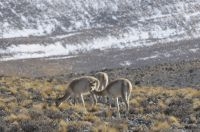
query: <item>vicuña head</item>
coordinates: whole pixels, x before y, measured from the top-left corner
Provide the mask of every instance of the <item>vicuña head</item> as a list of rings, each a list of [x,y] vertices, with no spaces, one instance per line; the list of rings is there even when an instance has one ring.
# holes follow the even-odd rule
[[[69,84],[68,84],[63,97],[61,97],[57,99],[56,100],[56,106],[59,106],[63,101],[67,99],[71,96],[76,97],[74,98],[79,97],[81,97],[82,102],[85,108],[85,105],[83,97],[85,95],[91,94],[95,103],[95,105],[97,101],[93,93],[90,92],[96,89],[98,89],[98,88],[100,84],[99,80],[94,77],[90,76],[83,76],[81,77],[73,79]]]
[[[131,93],[132,89],[132,85],[130,81],[128,79],[122,78],[118,78],[120,79],[117,79],[109,83],[104,90],[100,91],[95,90],[91,92],[99,96],[108,96],[111,101],[111,98],[115,98],[116,100],[117,105],[118,115],[120,118],[119,107],[118,98],[121,97],[123,98],[121,99],[125,102],[126,108],[126,116],[127,116],[129,109],[129,100]]]
[[[95,76],[100,82],[100,86],[98,90],[98,91],[102,91],[101,90],[105,89],[105,88],[108,84],[108,74],[104,72],[97,72],[95,75]],[[107,97],[99,97],[98,99],[105,103],[107,103]]]
[[[108,74],[104,72],[97,72],[95,75],[96,78],[100,81],[100,85],[98,90],[103,90],[108,84]]]

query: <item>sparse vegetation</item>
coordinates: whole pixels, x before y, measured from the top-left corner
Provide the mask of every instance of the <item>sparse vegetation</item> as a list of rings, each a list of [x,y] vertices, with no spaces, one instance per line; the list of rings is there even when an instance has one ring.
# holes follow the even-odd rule
[[[36,131],[49,131],[47,130],[56,131],[81,131],[85,130],[97,132],[102,132],[128,131],[126,130],[135,131],[148,131],[146,130],[155,131],[169,130],[184,129],[200,129],[200,91],[197,89],[187,88],[177,89],[173,88],[151,87],[135,87],[132,92],[133,92],[130,100],[130,111],[128,119],[122,118],[125,116],[125,112],[121,111],[122,119],[117,119],[116,116],[117,109],[114,107],[110,109],[107,105],[100,103],[96,106],[92,106],[91,96],[86,98],[86,112],[81,103],[74,106],[70,100],[64,102],[58,107],[56,107],[52,100],[53,100],[62,94],[65,87],[65,85],[55,81],[48,81],[48,79],[33,79],[13,77],[6,77],[2,76],[0,79],[0,131],[23,131],[27,132]],[[125,104],[120,104],[120,107],[125,107]]]

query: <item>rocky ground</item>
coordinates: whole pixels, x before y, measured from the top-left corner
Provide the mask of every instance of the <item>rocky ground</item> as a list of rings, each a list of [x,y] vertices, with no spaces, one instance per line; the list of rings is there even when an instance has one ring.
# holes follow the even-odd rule
[[[198,131],[200,128],[200,92],[198,89],[188,88],[179,89],[175,88],[168,88],[148,86],[149,87],[141,86],[134,86],[130,100],[130,110],[127,120],[124,116],[124,104],[120,102],[121,113],[122,119],[117,118],[116,113],[117,111],[114,100],[110,110],[107,104],[100,101],[96,106],[92,106],[91,97],[85,97],[86,107],[85,110],[81,103],[77,104],[76,106],[72,105],[73,101],[69,100],[64,102],[58,107],[56,107],[53,100],[63,95],[66,83],[57,78],[33,78],[1,76],[0,79],[0,131],[3,132],[34,132],[73,131],[123,131],[174,131],[191,130]],[[112,76],[112,71],[108,73]]]
[[[0,62],[0,131],[17,131],[22,132],[39,131],[43,132],[48,131],[126,131],[175,131],[190,130],[199,131],[200,127],[200,69],[199,38],[192,40],[187,40],[178,42],[133,48],[105,50],[95,50],[88,53],[81,53],[77,56],[70,58],[64,58],[67,56],[58,56],[43,58],[6,61]],[[112,103],[113,108],[109,109],[108,104],[101,101],[96,106],[92,106],[91,97],[85,97],[86,103],[86,110],[82,107],[81,103],[75,106],[72,105],[73,101],[70,99],[58,107],[55,107],[54,100],[63,95],[67,82],[73,78],[85,75],[93,75],[100,70],[108,73],[110,81],[116,78],[122,77],[127,78],[131,81],[134,86],[130,100],[130,110],[128,119],[125,118],[124,104],[120,103],[122,119],[116,118],[116,109],[114,100]]]
[[[198,60],[188,61],[182,61],[174,63],[164,63],[155,65],[140,67],[142,68],[131,69],[133,68],[126,68],[108,69],[102,70],[107,73],[108,73],[110,81],[111,80],[121,77],[127,78],[132,81],[132,83],[137,85],[140,86],[159,86],[166,87],[183,88],[188,87],[200,89],[200,60],[196,59]],[[55,80],[66,81],[73,77],[75,77],[83,75],[93,75],[98,71],[92,71],[94,72],[84,73],[76,73],[66,74],[49,77],[50,79]]]
[[[141,82],[148,79],[150,82],[154,80],[153,84],[162,84],[167,86],[171,86],[175,85],[180,86],[193,86],[189,81],[194,81],[194,86],[199,86],[198,84],[199,82],[199,65],[200,51],[199,38],[196,39],[180,41],[171,43],[167,43],[157,44],[150,46],[146,46],[131,48],[118,49],[113,48],[112,50],[93,50],[89,52],[84,53],[80,53],[77,55],[72,55],[72,57],[64,56],[55,56],[43,58],[29,59],[6,61],[0,61],[0,74],[3,75],[33,77],[51,76],[55,76],[64,74],[77,73],[85,73],[89,74],[93,71],[99,71],[111,69],[116,72],[121,71],[121,67],[124,73],[131,70],[130,75],[131,77],[133,73],[136,77],[135,71],[138,77],[133,79],[139,80]],[[152,75],[153,78],[149,80],[149,74],[157,74],[160,76]],[[176,84],[175,82],[171,84],[166,83],[174,81],[182,83],[183,84]],[[143,72],[143,70],[145,74],[140,76],[139,74]],[[187,74],[190,69],[191,73]],[[147,84],[147,82],[144,83]]]
[[[171,63],[163,63],[155,65],[148,66],[148,65],[133,69],[134,68],[129,68],[125,67],[123,68],[107,69],[101,70],[108,73],[110,80],[111,80],[118,77],[124,77],[129,79],[135,84],[143,86],[151,86],[174,87],[183,88],[185,87],[200,88],[200,62],[199,58],[191,61],[183,61]],[[65,61],[59,61],[59,63],[51,63],[49,66],[49,60],[47,64],[45,61],[41,64],[42,63],[37,63],[37,61],[32,61],[35,63],[28,64],[27,61],[17,61],[20,63],[11,62],[2,64],[4,65],[4,70],[6,69],[9,71],[6,73],[13,73],[11,74],[2,74],[2,76],[6,75],[15,76],[19,76],[20,71],[22,76],[25,73],[27,73],[35,76],[31,76],[31,78],[48,78],[51,80],[56,80],[62,82],[68,81],[71,78],[83,75],[93,75],[98,71],[79,73],[68,71],[68,64],[70,67],[70,64]],[[13,69],[10,68],[14,66],[15,68]],[[65,65],[66,67],[62,66]],[[15,67],[18,66],[17,68]],[[40,75],[42,76],[37,76]]]
[[[125,118],[124,104],[120,103],[122,119],[118,119],[116,115],[117,111],[114,100],[112,103],[112,107],[110,110],[107,104],[99,100],[99,102],[96,106],[92,106],[91,97],[85,97],[86,105],[86,111],[80,103],[74,107],[73,100],[64,101],[59,107],[55,107],[54,100],[63,95],[67,82],[71,79],[83,75],[94,75],[97,71],[77,73],[75,72],[71,73],[67,72],[56,75],[51,74],[44,76],[21,77],[17,74],[12,76],[4,75],[0,76],[0,131],[10,132],[15,131],[24,132],[39,131],[43,132],[56,131],[126,131],[174,131],[191,130],[198,131],[200,128],[200,75],[200,60],[198,59],[188,61],[184,60],[175,62],[150,65],[134,68],[126,67],[122,68],[106,69],[102,70],[108,73],[110,80],[121,77],[129,78],[134,86],[130,100],[130,110],[128,119]],[[38,65],[38,71],[41,70],[41,74],[47,72],[54,73],[56,67],[60,72],[59,66],[55,63],[55,68],[50,69],[46,66],[42,67]],[[34,71],[29,71],[34,76]],[[23,73],[28,71],[20,71]],[[22,61],[21,62],[26,63],[26,61]],[[26,68],[30,69],[31,66]]]
[[[130,100],[130,110],[128,119],[125,118],[124,104],[120,103],[122,119],[118,119],[116,115],[117,111],[114,100],[112,103],[113,108],[109,109],[108,105],[100,100],[97,106],[92,106],[91,97],[85,97],[86,105],[86,111],[80,103],[74,107],[73,100],[64,101],[59,107],[55,107],[54,100],[63,95],[67,82],[71,79],[83,75],[94,75],[97,71],[81,73],[68,73],[50,76],[32,77],[7,76],[3,75],[0,78],[0,131],[17,131],[21,132],[40,131],[42,132],[55,131],[125,131],[183,131],[192,130],[197,131],[200,129],[200,78],[200,60],[196,59],[191,61],[183,61],[171,63],[165,63],[149,66],[147,65],[136,69],[128,68],[104,69],[103,71],[107,72],[110,80],[120,77],[129,78],[134,86]]]

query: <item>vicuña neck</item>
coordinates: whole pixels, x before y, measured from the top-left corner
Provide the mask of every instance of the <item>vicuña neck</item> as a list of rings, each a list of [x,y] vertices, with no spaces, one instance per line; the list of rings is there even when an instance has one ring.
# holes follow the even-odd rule
[[[100,91],[96,91],[95,89],[94,94],[95,94],[99,96],[105,96],[107,94],[105,90]]]

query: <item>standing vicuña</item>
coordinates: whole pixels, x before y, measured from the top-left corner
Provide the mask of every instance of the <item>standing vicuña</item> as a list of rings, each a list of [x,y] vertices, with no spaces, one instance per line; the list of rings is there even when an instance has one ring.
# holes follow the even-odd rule
[[[90,92],[96,89],[98,89],[99,85],[99,80],[91,76],[84,76],[82,77],[81,77],[74,79],[68,84],[67,88],[63,97],[57,99],[56,102],[56,106],[59,106],[61,102],[62,102],[67,99],[71,96],[72,96],[76,97],[74,98],[75,100],[77,96],[81,97],[82,102],[85,108],[85,105],[83,97],[85,95],[91,94],[96,105],[97,101],[96,98],[93,93]]]
[[[91,91],[95,94],[99,96],[108,96],[110,101],[111,101],[112,96],[114,98],[116,98],[117,108],[118,112],[118,116],[120,117],[119,108],[118,98],[121,97],[123,98],[121,99],[125,102],[126,108],[126,116],[128,115],[129,109],[129,100],[131,93],[132,89],[132,85],[130,81],[128,79],[120,78],[121,79],[117,79],[109,83],[105,89],[101,91],[95,91],[97,90]],[[110,103],[111,105],[111,102]]]
[[[107,73],[103,72],[99,72],[95,74],[96,78],[100,81],[100,85],[98,90],[102,90],[105,89],[105,88],[108,84],[108,77]]]

